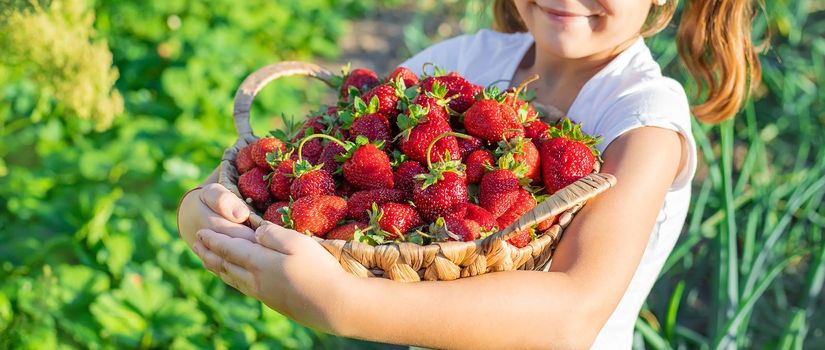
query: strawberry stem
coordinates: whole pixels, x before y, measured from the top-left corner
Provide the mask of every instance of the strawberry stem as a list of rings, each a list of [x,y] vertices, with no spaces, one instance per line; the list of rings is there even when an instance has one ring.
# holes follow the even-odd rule
[[[518,98],[519,95],[524,88],[530,83],[539,79],[540,78],[538,74],[533,74],[533,75],[529,77],[520,84],[514,91],[514,96],[513,103],[515,109],[515,102]]]
[[[304,160],[302,158],[302,149],[306,142],[312,139],[318,138],[322,138],[327,139],[336,143],[341,146],[346,148],[346,144],[334,137],[328,135],[322,134],[313,134],[303,138],[299,144],[298,151],[298,161]]]
[[[472,137],[468,135],[454,132],[447,132],[439,135],[432,140],[428,146],[426,153],[427,166],[429,170],[432,168],[431,155],[432,150],[436,142],[437,142],[444,137],[448,136],[452,136],[465,139],[471,139]]]
[[[435,71],[435,64],[432,62],[425,62],[422,66],[422,76],[425,77],[430,75],[428,74],[427,73],[427,68],[432,66]]]

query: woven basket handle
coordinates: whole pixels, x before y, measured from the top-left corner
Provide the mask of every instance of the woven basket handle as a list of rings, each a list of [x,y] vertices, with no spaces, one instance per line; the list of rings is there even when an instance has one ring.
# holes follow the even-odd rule
[[[286,61],[268,65],[257,70],[248,76],[242,83],[235,94],[233,115],[235,127],[240,139],[253,135],[249,119],[252,102],[259,91],[270,82],[276,79],[283,77],[297,75],[302,75],[312,77],[318,79],[331,86],[334,75],[325,69],[317,65],[304,62]]]
[[[496,233],[485,238],[482,244],[488,246],[497,240],[506,240],[510,238],[517,232],[528,229],[534,225],[559,214],[576,205],[584,202],[615,185],[617,180],[613,175],[601,173],[591,173],[555,193],[525,214],[514,223]]]

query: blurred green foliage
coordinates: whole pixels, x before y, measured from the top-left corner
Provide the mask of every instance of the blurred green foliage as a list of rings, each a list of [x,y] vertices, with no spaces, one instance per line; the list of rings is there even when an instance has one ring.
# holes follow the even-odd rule
[[[233,94],[243,77],[261,66],[279,60],[336,57],[338,38],[346,33],[348,21],[373,9],[373,4],[351,0],[270,1],[195,1],[181,0],[117,1],[56,0],[49,2],[4,1],[0,19],[0,142],[0,341],[0,348],[31,349],[78,348],[307,348],[315,346],[340,347],[340,341],[302,327],[224,285],[205,270],[177,236],[174,211],[183,192],[199,183],[217,164],[224,148],[235,139],[230,115]],[[262,91],[254,110],[257,131],[277,126],[281,118],[266,118],[277,113],[305,114],[303,101],[320,97],[322,88],[299,79],[292,79]]]
[[[0,234],[0,348],[294,348],[362,346],[310,331],[230,289],[209,274],[176,236],[175,209],[182,192],[200,182],[217,163],[223,149],[235,139],[230,116],[233,92],[246,74],[270,62],[289,59],[334,60],[349,22],[377,10],[375,0],[243,1],[218,0],[206,2],[183,0],[110,1],[72,0],[37,1],[11,0],[0,5]],[[816,87],[825,79],[825,6],[813,0],[768,1],[756,24],[757,37],[772,29],[771,48],[763,54],[764,84],[736,120],[717,126],[693,125],[704,161],[695,181],[694,199],[684,232],[637,322],[637,348],[825,348],[822,286],[825,279],[825,179],[825,147],[820,139],[825,122],[825,90]],[[414,14],[404,29],[405,57],[442,38],[490,26],[489,0],[406,2]],[[307,102],[324,98],[324,88],[301,79],[286,79],[262,91],[253,109],[253,128],[261,132],[281,125],[280,114],[305,115]],[[695,89],[677,61],[673,27],[647,41],[667,73],[685,83],[689,93]],[[396,7],[405,1],[393,0],[382,3]]]

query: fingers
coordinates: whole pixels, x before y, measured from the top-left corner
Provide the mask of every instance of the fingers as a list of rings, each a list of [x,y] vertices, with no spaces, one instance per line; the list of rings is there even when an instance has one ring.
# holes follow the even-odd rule
[[[218,214],[235,223],[242,223],[248,219],[250,213],[248,208],[242,200],[220,184],[210,184],[203,187],[203,189],[200,193],[200,199],[205,204],[213,211]]]
[[[236,265],[253,270],[262,265],[263,256],[268,250],[247,240],[235,238],[206,229],[197,231],[197,235],[200,242],[213,253],[225,260]]]
[[[309,237],[296,231],[272,224],[266,224],[259,227],[255,232],[255,239],[258,244],[284,254],[290,255],[304,250],[305,244],[315,244],[315,242]]]
[[[214,231],[236,238],[241,238],[255,243],[255,231],[249,227],[229,221],[222,217],[212,214],[207,219],[208,228]]]
[[[193,249],[203,262],[204,267],[216,274],[226,283],[236,289],[248,295],[254,290],[254,277],[252,273],[246,269],[230,262],[222,258],[207,248],[202,242],[198,241],[193,245]]]

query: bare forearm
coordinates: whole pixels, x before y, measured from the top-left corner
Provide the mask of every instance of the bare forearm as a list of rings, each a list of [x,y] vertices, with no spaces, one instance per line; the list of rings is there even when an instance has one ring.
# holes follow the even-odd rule
[[[376,341],[441,348],[578,348],[590,343],[600,329],[588,325],[604,323],[590,320],[589,306],[571,278],[563,273],[518,271],[490,274],[449,282],[425,282],[405,284],[377,278],[359,280],[347,293],[346,300],[356,300],[348,305],[357,308],[344,313],[342,322],[336,322],[336,332],[347,336]],[[370,302],[357,302],[363,298]]]

